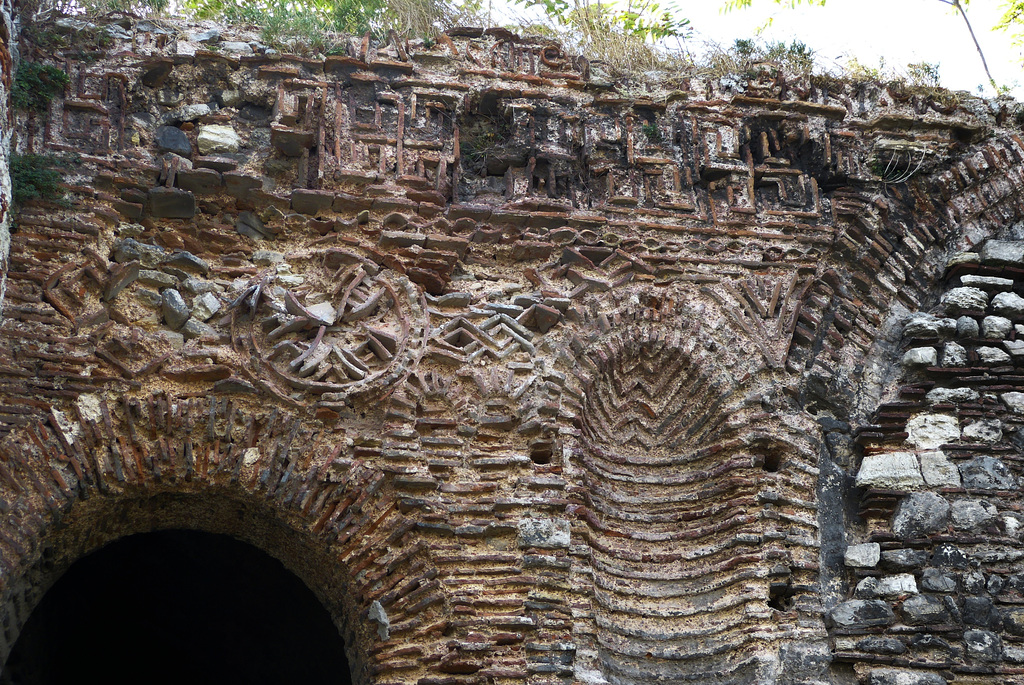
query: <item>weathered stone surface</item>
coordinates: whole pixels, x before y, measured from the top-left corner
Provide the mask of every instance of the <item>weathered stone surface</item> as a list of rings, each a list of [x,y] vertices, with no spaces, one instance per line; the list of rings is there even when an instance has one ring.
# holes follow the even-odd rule
[[[253,49],[248,43],[239,41],[222,41],[220,46],[225,52],[242,55],[253,55]]]
[[[991,302],[992,309],[999,315],[1013,319],[1016,319],[1024,316],[1024,298],[1012,292],[1002,292],[995,295]]]
[[[1011,356],[1011,358],[1015,360],[1024,358],[1024,340],[1003,340],[1002,345]]]
[[[996,419],[985,419],[972,422],[964,427],[962,434],[964,440],[974,442],[993,444],[999,442],[1002,438],[1002,425],[1000,421]]]
[[[969,567],[971,562],[969,555],[962,549],[952,544],[944,543],[935,546],[930,563],[935,566],[944,568],[965,569]],[[966,583],[966,575],[964,579]]]
[[[206,293],[217,291],[222,288],[216,284],[206,280],[194,276],[190,276],[181,282],[181,288],[192,295],[200,295]]]
[[[166,251],[160,247],[141,243],[133,238],[122,239],[114,243],[113,260],[120,263],[137,260],[145,267],[153,267],[163,262],[167,255]]]
[[[238,151],[241,145],[241,139],[230,125],[209,125],[200,126],[197,141],[200,154],[207,155],[218,153],[233,153]]]
[[[920,347],[908,350],[904,355],[902,361],[903,365],[907,367],[921,367],[936,366],[938,362],[938,355],[936,349],[932,347]]]
[[[931,487],[958,487],[962,484],[960,474],[955,464],[950,461],[942,451],[934,451],[922,452],[919,456],[922,475],[926,484]]]
[[[1013,287],[1014,283],[1013,279],[990,276],[984,276],[973,274],[966,274],[961,277],[961,283],[965,286],[971,286],[985,289],[1000,290],[1006,290]]]
[[[934,388],[927,393],[926,398],[929,403],[949,403],[972,402],[978,399],[979,395],[977,391],[971,388]]]
[[[904,538],[917,537],[944,530],[946,526],[950,505],[944,498],[932,492],[917,492],[909,495],[902,500],[893,518],[892,527],[895,534]]]
[[[153,218],[176,218],[185,219],[193,217],[196,211],[196,203],[193,193],[178,189],[161,187],[150,190],[148,194],[148,201]]]
[[[156,129],[154,138],[158,149],[162,151],[168,151],[179,155],[183,157],[191,157],[192,153],[192,147],[187,135],[180,128],[172,126],[161,126]]]
[[[909,594],[917,594],[918,590],[916,580],[912,574],[899,574],[894,576],[872,577],[864,578],[857,584],[855,592],[856,597],[865,599],[880,598],[894,599]]]
[[[162,292],[162,298],[163,302],[162,309],[165,321],[172,330],[177,330],[181,328],[188,319],[190,315],[190,310],[187,304],[179,292],[175,289],[168,288]]]
[[[175,125],[196,120],[211,113],[211,108],[206,104],[195,104],[185,106],[162,115],[164,124],[171,124]],[[202,149],[201,143],[199,148]]]
[[[911,549],[882,550],[881,557],[883,566],[896,570],[914,569],[924,565],[928,559],[928,552],[923,550]]]
[[[987,316],[982,320],[981,327],[981,333],[983,337],[991,339],[1002,339],[1008,337],[1013,328],[1013,323],[1007,318],[1000,316]]]
[[[932,449],[940,447],[945,444],[957,441],[960,437],[960,430],[959,423],[956,417],[942,414],[934,414],[925,413],[916,415],[907,422],[908,442],[920,449]]]
[[[979,288],[969,287],[953,288],[942,295],[941,302],[953,311],[966,310],[983,310],[987,308],[989,301],[989,297],[987,293]]]
[[[944,600],[942,596],[922,594],[910,597],[902,603],[901,611],[904,621],[909,625],[950,624],[953,620],[953,615],[950,611],[950,603]]]
[[[952,367],[963,366],[967,364],[967,350],[961,345],[954,342],[948,342],[944,345],[941,363],[943,366]]]
[[[832,661],[832,655],[826,644],[817,643],[793,643],[783,646],[780,650],[780,660],[787,675],[795,681],[800,680],[815,679],[824,675]]]
[[[379,601],[375,600],[372,604],[368,615],[369,619],[375,623],[379,638],[384,641],[388,640],[390,636],[390,621],[383,607]]]
[[[221,310],[221,305],[217,297],[210,292],[206,292],[196,297],[193,302],[192,315],[199,321],[206,322]]]
[[[975,338],[980,336],[980,327],[976,319],[966,316],[961,316],[956,321],[956,335],[961,338]]]
[[[222,179],[221,174],[211,169],[201,168],[199,169],[179,171],[176,178],[176,185],[181,188],[202,195],[208,195],[215,194],[220,188],[222,184]]]
[[[864,543],[847,547],[844,557],[846,566],[854,568],[871,568],[876,566],[880,559],[880,547],[878,543]]]
[[[193,42],[206,43],[213,43],[220,40],[221,33],[219,29],[213,28],[200,32],[196,32],[189,34],[189,40]]]
[[[179,250],[166,257],[163,265],[176,267],[184,270],[206,275],[210,269],[209,264],[204,260],[187,251]]]
[[[135,298],[146,305],[155,309],[159,309],[162,305],[162,297],[159,292],[154,291],[142,288],[138,288],[134,293]]]
[[[167,342],[173,350],[181,350],[184,346],[185,340],[182,334],[174,331],[166,330],[157,331],[157,335],[166,340]]]
[[[964,601],[963,617],[966,624],[994,630],[1001,629],[1003,622],[1002,614],[990,598],[974,596],[976,597],[967,597]]]
[[[989,456],[980,456],[965,462],[958,464],[964,487],[968,489],[989,490],[1009,490],[1017,487],[1017,479],[1003,461]]]
[[[928,671],[885,668],[872,669],[869,679],[869,685],[948,685],[947,680],[937,673]]]
[[[1010,634],[1018,636],[1024,636],[1024,607],[1014,606],[1006,609],[1003,613],[1004,625],[1006,629]]]
[[[254,264],[265,266],[281,263],[285,261],[285,256],[279,252],[264,250],[257,250],[253,252],[252,259]]]
[[[1001,394],[1000,398],[1010,411],[1011,410],[1015,414],[1024,415],[1024,392],[1007,392]]]
[[[952,503],[950,510],[950,520],[954,528],[962,530],[972,530],[988,524],[994,519],[997,513],[995,508],[987,503],[970,500],[958,500]]]
[[[265,227],[263,221],[251,212],[246,211],[240,213],[235,225],[236,231],[240,234],[258,240],[272,238],[273,234]]]
[[[312,315],[314,320],[321,325],[332,326],[337,321],[338,311],[329,303],[323,302],[321,303],[313,304],[306,307],[306,310]]]
[[[985,242],[978,251],[981,262],[985,264],[1004,265],[1017,265],[1024,264],[1024,243],[1017,241],[990,240]]]
[[[140,265],[138,261],[131,261],[123,265],[112,273],[104,293],[104,300],[108,301],[112,300],[139,277],[141,273]]]
[[[829,618],[834,625],[846,628],[864,628],[874,626],[884,626],[893,623],[895,619],[895,615],[887,602],[882,600],[855,600],[844,601],[829,612]]]
[[[140,282],[157,288],[174,287],[178,284],[178,279],[174,276],[161,271],[149,270],[140,270],[139,277]]]
[[[870,637],[861,640],[856,643],[857,649],[868,653],[890,655],[897,655],[905,653],[907,650],[906,646],[900,639],[880,637]]]
[[[922,575],[921,582],[921,588],[926,591],[932,592],[947,593],[956,592],[957,588],[957,583],[955,578],[950,574],[946,573],[939,569],[935,568],[925,568]]]
[[[856,480],[856,486],[861,487],[875,487],[897,489],[912,489],[925,485],[916,455],[909,452],[893,452],[884,454],[866,455],[863,459]]]
[[[986,661],[996,661],[1000,659],[1002,655],[1002,642],[998,635],[990,631],[984,630],[966,630],[964,633],[964,641],[969,655],[974,658]]]
[[[951,335],[956,332],[956,320],[949,318],[941,318],[925,313],[917,313],[908,320],[904,328],[904,336],[910,338],[938,339],[940,336]]]
[[[220,334],[215,328],[205,323],[198,321],[194,318],[189,318],[184,324],[181,329],[182,334],[186,340],[201,339],[209,339],[216,340]]]
[[[1011,359],[1008,353],[998,348],[983,346],[976,349],[979,360],[984,364],[992,365],[1005,364],[1009,363]]]
[[[520,520],[517,526],[519,537],[519,546],[524,547],[536,547],[553,549],[568,548],[570,543],[570,529],[569,522],[564,520],[545,518],[528,518]]]

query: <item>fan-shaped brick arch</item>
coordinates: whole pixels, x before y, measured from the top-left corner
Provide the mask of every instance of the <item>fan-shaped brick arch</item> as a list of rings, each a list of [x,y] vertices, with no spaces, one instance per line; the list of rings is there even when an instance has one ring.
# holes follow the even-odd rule
[[[812,596],[817,574],[818,532],[813,504],[817,454],[816,427],[796,412],[764,412],[761,395],[747,382],[735,379],[707,347],[708,339],[692,321],[682,318],[630,324],[591,345],[578,376],[579,408],[573,420],[580,430],[565,445],[579,503],[570,509],[589,552],[575,571],[578,581],[590,585],[588,627],[580,631],[593,639],[592,665],[613,683],[698,682],[712,671],[724,682],[765,681],[777,666],[779,642],[795,639],[820,639],[820,609]]]

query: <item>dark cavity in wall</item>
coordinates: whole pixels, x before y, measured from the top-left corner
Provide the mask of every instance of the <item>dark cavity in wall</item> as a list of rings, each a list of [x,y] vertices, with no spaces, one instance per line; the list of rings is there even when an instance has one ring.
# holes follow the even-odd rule
[[[8,661],[0,682],[33,685],[68,683],[230,684],[289,683],[347,685],[351,682],[342,639],[327,612],[310,590],[278,561],[247,544],[225,535],[173,530],[126,537],[78,561],[51,588],[30,617]]]

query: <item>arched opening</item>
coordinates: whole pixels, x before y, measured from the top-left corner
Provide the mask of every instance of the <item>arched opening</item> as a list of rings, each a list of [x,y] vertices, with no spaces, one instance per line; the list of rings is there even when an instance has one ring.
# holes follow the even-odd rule
[[[342,639],[328,612],[306,585],[273,557],[230,536],[187,530],[165,530],[124,537],[75,562],[46,594],[29,618],[5,666],[2,682],[23,685],[43,685],[72,682],[137,683],[297,683],[347,685],[352,681]]]

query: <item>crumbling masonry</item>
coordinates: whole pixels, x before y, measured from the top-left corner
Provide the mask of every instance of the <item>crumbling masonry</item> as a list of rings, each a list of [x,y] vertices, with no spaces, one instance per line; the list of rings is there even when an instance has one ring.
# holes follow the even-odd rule
[[[51,53],[22,41],[22,55],[64,68],[71,84],[45,111],[8,117],[17,152],[79,155],[67,177],[70,205],[36,200],[18,208],[12,231],[0,341],[0,660],[8,654],[39,597],[72,562],[107,543],[139,531],[180,527],[234,534],[280,559],[317,594],[345,637],[355,681],[362,684],[663,683],[868,683],[873,684],[1024,683],[1024,150],[1016,104],[869,84],[785,78],[767,67],[741,86],[693,77],[677,87],[612,84],[595,63],[501,31],[453,30],[433,43],[351,41],[349,54],[316,59],[269,53],[244,33],[126,19],[108,29],[112,44]],[[3,50],[4,88],[10,88],[10,41]]]

